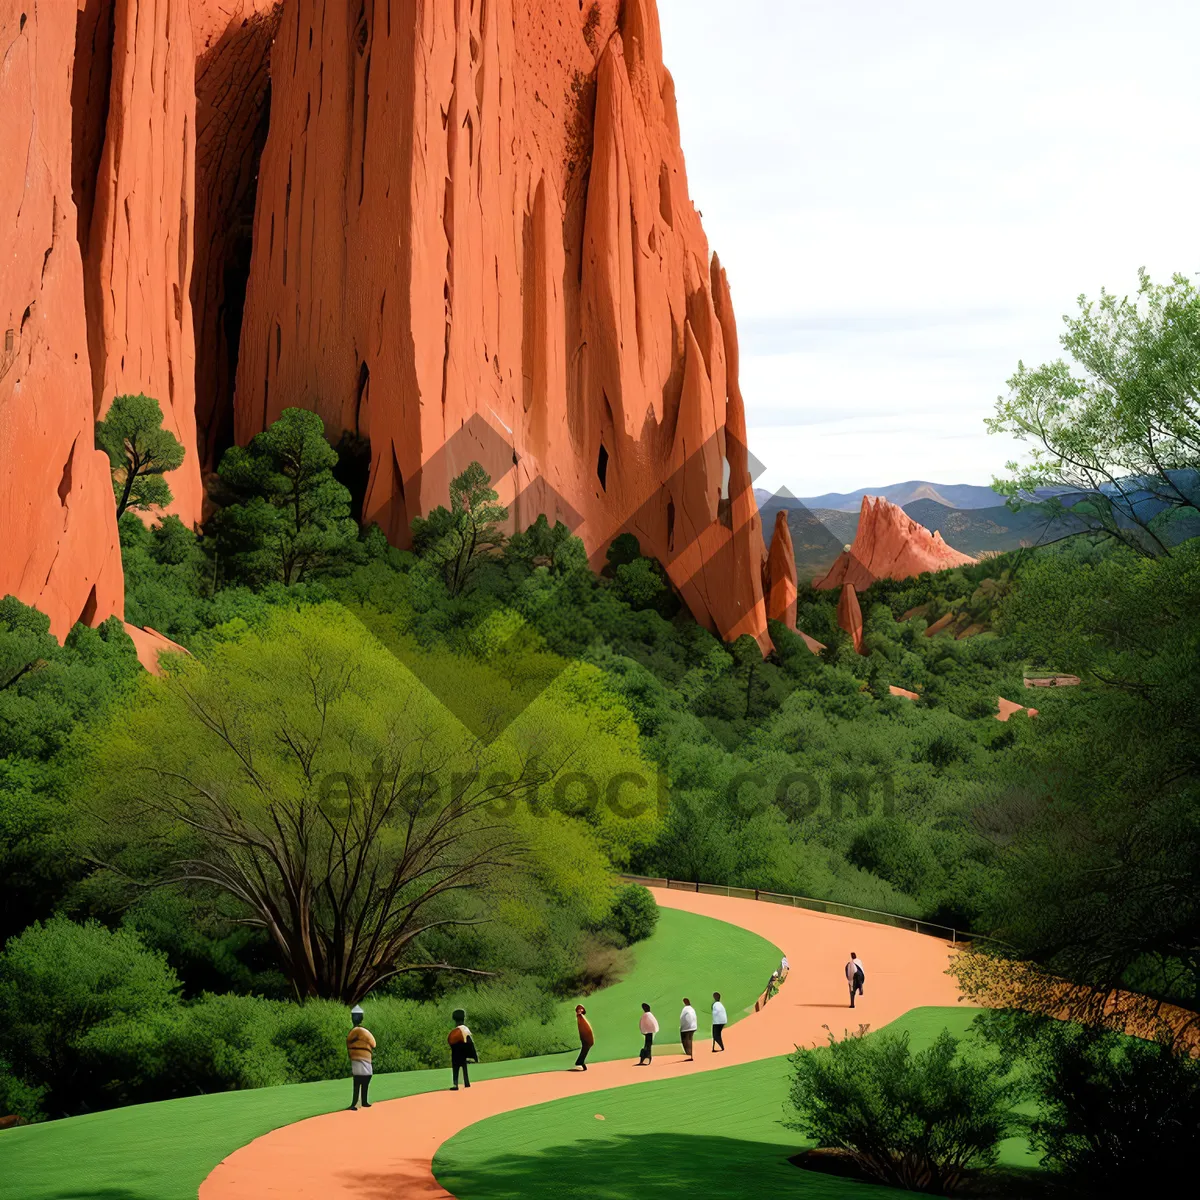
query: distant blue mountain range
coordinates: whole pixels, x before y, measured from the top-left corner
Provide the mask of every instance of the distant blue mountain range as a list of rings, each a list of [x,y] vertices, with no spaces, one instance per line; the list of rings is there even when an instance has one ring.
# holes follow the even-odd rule
[[[760,505],[773,500],[776,507],[789,507],[802,505],[807,508],[852,512],[858,512],[864,496],[880,496],[901,507],[918,500],[930,500],[950,508],[961,509],[991,508],[1004,503],[1004,497],[987,486],[964,484],[943,484],[926,481],[910,481],[879,487],[869,487],[846,493],[827,493],[819,496],[795,498],[782,495],[774,495],[762,489],[755,489]],[[1056,494],[1054,490],[1046,489],[1045,495]]]

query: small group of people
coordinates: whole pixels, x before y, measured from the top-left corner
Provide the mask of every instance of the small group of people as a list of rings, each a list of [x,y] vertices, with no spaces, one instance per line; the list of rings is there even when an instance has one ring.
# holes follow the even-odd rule
[[[654,1039],[661,1029],[649,1003],[643,1003],[639,1029],[644,1039],[638,1062],[639,1066],[648,1065],[652,1062]],[[698,1027],[697,1013],[689,998],[684,997],[679,1020],[680,1041],[687,1061],[693,1061],[694,1038]],[[723,1030],[728,1022],[726,1009],[721,1000],[721,993],[715,991],[712,995],[712,1053],[724,1052]]]
[[[352,1028],[347,1037],[353,1088],[350,1111],[371,1107],[368,1097],[373,1070],[372,1060],[377,1041],[363,1023],[364,1011],[356,1004],[351,1011]],[[458,1091],[460,1075],[463,1087],[470,1088],[469,1063],[480,1061],[463,1009],[455,1009],[452,1015],[454,1025],[447,1038],[451,1056],[452,1090]],[[652,1062],[654,1039],[661,1029],[649,1003],[643,1003],[639,1026],[643,1041],[637,1065],[646,1066]],[[694,1038],[698,1028],[697,1012],[690,999],[684,996],[679,1019],[680,1042],[687,1060],[693,1061]],[[575,1008],[580,1047],[574,1069],[587,1071],[587,1058],[595,1043],[595,1035],[582,1003]],[[718,991],[711,995],[712,1053],[724,1052],[724,1030],[728,1022],[727,1012]],[[854,1009],[856,998],[864,995],[865,974],[862,960],[852,951],[844,969],[849,991],[849,1006]],[[787,976],[789,965],[786,955],[771,978],[775,989]]]
[[[352,1101],[348,1111],[371,1107],[368,1097],[373,1070],[373,1052],[377,1045],[375,1037],[364,1025],[364,1011],[358,1004],[351,1010],[352,1028],[347,1036],[347,1046],[351,1064],[352,1084]],[[447,1038],[451,1056],[452,1078],[452,1090],[458,1091],[460,1074],[465,1088],[471,1087],[468,1068],[469,1062],[479,1063],[479,1057],[463,1009],[455,1009],[452,1015],[454,1025]]]

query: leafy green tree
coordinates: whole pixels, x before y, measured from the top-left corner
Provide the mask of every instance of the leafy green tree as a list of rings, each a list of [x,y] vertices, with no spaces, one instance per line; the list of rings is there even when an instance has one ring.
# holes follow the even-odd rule
[[[111,617],[96,630],[77,625],[61,647],[49,633],[49,617],[9,596],[0,600],[0,941],[50,913],[83,868],[71,840],[72,812],[66,798],[79,763],[75,745],[80,724],[101,712],[141,674],[134,648],[119,619]]]
[[[631,883],[618,888],[612,911],[611,923],[629,944],[644,940],[652,934],[659,917],[658,907],[651,892],[642,885]]]
[[[441,902],[466,888],[479,888],[511,866],[522,847],[512,824],[493,816],[527,788],[532,775],[489,756],[468,738],[427,690],[341,607],[323,605],[274,615],[261,630],[215,646],[204,661],[188,660],[167,678],[147,681],[143,694],[98,736],[93,772],[80,800],[98,818],[89,838],[94,858],[142,882],[217,889],[238,904],[238,920],[265,931],[298,998],[323,997],[353,1002],[398,973],[421,969],[468,970],[460,965],[417,958],[422,932],[464,922]],[[154,849],[166,846],[154,871]]]
[[[1081,676],[1085,680],[1039,729],[990,779],[990,799],[977,810],[976,824],[1000,850],[995,888],[989,901],[989,926],[1000,938],[1049,970],[1100,990],[1136,985],[1200,1012],[1200,761],[1200,679],[1195,668],[1200,626],[1195,600],[1200,593],[1200,540],[1183,543],[1168,558],[1146,559],[1118,547],[1095,562],[1080,564],[1071,554],[1045,554],[1029,564],[1003,615],[1006,634],[1034,660]]]
[[[157,400],[140,393],[136,395],[119,395],[114,398],[104,420],[97,422],[95,428],[96,447],[106,452],[110,460],[118,520],[128,510],[147,511],[169,505],[173,498],[163,474],[181,467],[185,456],[184,448],[171,432],[162,428],[162,412]]]
[[[1010,1061],[1019,1061],[1038,1105],[1030,1126],[1030,1142],[1067,1194],[1086,1197],[1135,1194],[1153,1172],[1165,1178],[1184,1179],[1190,1175],[1200,1147],[1200,1065],[1188,1047],[1171,1046],[1169,1040],[1148,1041],[1069,1022],[1007,1011],[987,1012],[977,1019],[987,1036]]]
[[[317,575],[345,570],[361,559],[357,526],[351,518],[351,493],[332,474],[338,455],[325,439],[322,421],[314,412],[287,408],[267,430],[254,436],[246,447],[231,447],[222,458],[218,472],[224,503],[211,521],[216,555],[228,579],[255,585],[277,582],[287,585],[308,580]]]
[[[785,1124],[817,1140],[819,1145],[847,1150],[865,1172],[882,1183],[911,1190],[949,1194],[974,1172],[996,1164],[999,1142],[1017,1131],[1019,1121],[1012,1109],[1023,1093],[1003,1060],[960,1051],[960,1041],[944,1030],[928,1049],[912,1053],[907,1035],[885,1031],[866,1037],[850,1037],[817,1050],[797,1051],[791,1058],[793,1072],[790,1099],[795,1116]]]
[[[92,1043],[108,1026],[129,1019],[143,1019],[176,1006],[178,981],[162,956],[146,950],[136,935],[124,930],[110,931],[93,922],[81,925],[60,917],[32,926],[19,936],[10,939],[0,957],[0,1055],[10,1063],[13,1074],[28,1085],[47,1088],[46,1108],[54,1115],[66,1115],[102,1103],[102,1085],[89,1070],[89,1054]]]
[[[500,527],[509,517],[508,509],[498,503],[498,494],[491,486],[491,478],[478,462],[473,462],[450,483],[450,510],[438,505],[426,518],[415,518],[412,524],[413,547],[418,556],[440,569],[451,597],[458,597],[482,563],[502,547],[505,536]]]
[[[1172,539],[1165,527],[1171,514],[1200,515],[1200,293],[1184,275],[1175,275],[1169,284],[1156,286],[1142,270],[1136,298],[1120,298],[1102,290],[1098,303],[1079,297],[1080,316],[1065,319],[1067,330],[1060,340],[1080,370],[1078,374],[1062,359],[1031,369],[1020,364],[987,427],[1034,444],[1026,464],[1008,463],[1010,478],[993,484],[1015,505],[1039,488],[1057,488],[1083,496],[1069,508],[1069,517],[1144,554],[1167,553]],[[1051,498],[1041,504],[1052,521],[1066,516],[1061,499]]]

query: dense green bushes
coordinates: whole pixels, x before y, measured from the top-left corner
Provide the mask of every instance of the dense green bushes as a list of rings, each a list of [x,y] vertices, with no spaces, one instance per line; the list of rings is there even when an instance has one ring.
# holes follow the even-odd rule
[[[792,1057],[793,1076],[790,1099],[795,1116],[788,1125],[817,1140],[819,1145],[847,1150],[865,1173],[880,1182],[905,1189],[943,1194],[956,1190],[971,1175],[996,1164],[998,1143],[1015,1132],[1019,1124],[1013,1110],[1022,1090],[1000,1059],[960,1050],[960,1041],[944,1030],[929,1048],[913,1054],[906,1035],[884,1031],[868,1037],[849,1037],[819,1050],[799,1051]]]
[[[612,926],[628,944],[644,940],[652,934],[659,916],[657,905],[648,889],[639,884],[628,884],[617,889],[611,919]]]

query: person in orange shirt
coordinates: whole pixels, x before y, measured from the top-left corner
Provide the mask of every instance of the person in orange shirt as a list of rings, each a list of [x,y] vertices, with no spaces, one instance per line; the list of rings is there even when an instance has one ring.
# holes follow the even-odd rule
[[[586,1008],[580,1004],[575,1007],[581,1047],[575,1066],[585,1071],[587,1070],[586,1059],[594,1043],[594,1034],[591,1026],[586,1017]]]
[[[353,1026],[347,1037],[347,1044],[351,1065],[353,1088],[353,1096],[348,1111],[356,1111],[361,1097],[362,1108],[371,1107],[368,1098],[368,1091],[373,1072],[372,1053],[376,1045],[376,1040],[369,1030],[363,1025],[364,1014],[362,1008],[356,1005],[351,1011]]]

